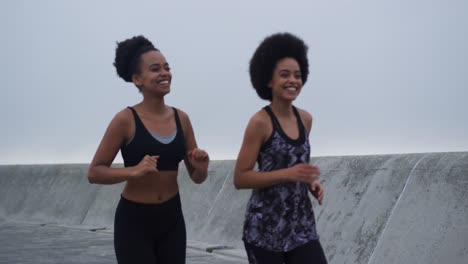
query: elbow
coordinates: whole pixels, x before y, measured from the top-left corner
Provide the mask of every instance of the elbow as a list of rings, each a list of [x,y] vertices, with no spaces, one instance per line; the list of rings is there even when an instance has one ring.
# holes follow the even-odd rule
[[[89,183],[91,184],[95,184],[97,183],[97,179],[96,178],[95,173],[92,173],[94,172],[90,169],[88,172],[87,177]]]
[[[200,184],[204,182],[206,178],[207,177],[203,178],[192,178],[192,181],[196,184]]]
[[[240,179],[239,178],[241,177],[235,174],[234,177],[234,179],[233,183],[236,190],[244,189],[244,186],[242,184]]]
[[[242,189],[241,188],[241,187],[239,183],[236,179],[235,177],[234,180],[234,186],[236,190]]]
[[[89,173],[87,178],[89,183],[91,184],[95,184],[96,182],[95,178],[90,175]]]

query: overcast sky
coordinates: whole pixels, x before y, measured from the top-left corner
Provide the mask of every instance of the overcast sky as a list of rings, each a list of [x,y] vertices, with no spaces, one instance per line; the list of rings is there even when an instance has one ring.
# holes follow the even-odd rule
[[[310,77],[295,105],[309,111],[315,117],[310,138],[312,156],[458,151],[468,151],[468,0],[377,0],[231,1],[209,0],[185,1],[31,1],[12,0],[0,2],[1,55],[0,140],[0,164],[49,163],[86,163],[90,162],[108,124],[115,114],[125,107],[140,102],[142,96],[133,85],[118,78],[112,65],[114,59],[116,42],[142,33],[161,50],[171,65],[173,74],[172,92],[166,97],[166,103],[186,111],[191,119],[199,146],[207,150],[212,159],[234,159],[237,155],[246,125],[251,115],[268,103],[258,98],[250,83],[248,72],[248,62],[255,49],[263,38],[273,33],[287,31],[300,36],[309,46]],[[119,153],[116,162],[122,161]]]

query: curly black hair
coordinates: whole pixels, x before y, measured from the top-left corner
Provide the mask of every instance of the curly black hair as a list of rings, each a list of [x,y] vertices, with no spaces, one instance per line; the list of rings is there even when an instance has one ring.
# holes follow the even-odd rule
[[[272,90],[268,86],[268,84],[272,78],[274,69],[276,66],[278,61],[286,57],[295,59],[298,63],[301,71],[303,85],[306,83],[309,72],[309,65],[307,55],[308,47],[303,40],[292,34],[287,32],[285,33],[276,33],[265,38],[257,48],[250,61],[250,65],[249,70],[251,83],[261,99],[272,101]]]
[[[140,72],[141,55],[151,50],[159,51],[154,46],[148,39],[141,35],[139,35],[125,40],[121,42],[117,42],[117,45],[115,53],[115,60],[113,64],[117,71],[118,76],[127,82],[132,82],[132,75]]]

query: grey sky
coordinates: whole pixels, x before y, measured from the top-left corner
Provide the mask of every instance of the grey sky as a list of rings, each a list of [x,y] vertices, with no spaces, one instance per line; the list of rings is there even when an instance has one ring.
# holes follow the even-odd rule
[[[289,31],[303,38],[309,44],[310,77],[295,105],[313,113],[314,123],[310,137],[312,156],[451,151],[468,151],[468,15],[468,2],[461,0],[419,0],[251,1],[80,1],[15,1],[0,2],[2,40],[0,45],[2,90],[0,99],[1,125],[0,164],[25,163],[64,163],[89,162],[109,122],[117,111],[140,101],[141,96],[135,87],[118,78],[112,65],[116,42],[138,34],[144,34],[163,52],[171,65],[173,73],[172,89],[165,102],[189,113],[199,146],[209,152],[212,159],[231,159],[236,157],[248,119],[256,111],[268,103],[259,99],[251,87],[247,70],[250,57],[263,37],[281,31]]]

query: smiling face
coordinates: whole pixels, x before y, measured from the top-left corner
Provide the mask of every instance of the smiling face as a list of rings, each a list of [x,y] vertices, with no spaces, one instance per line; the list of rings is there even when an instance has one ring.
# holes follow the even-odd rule
[[[162,96],[170,92],[170,86],[172,78],[169,65],[164,57],[160,51],[151,50],[141,55],[141,61],[139,66],[140,72],[133,75],[132,79],[136,86],[144,93],[148,92],[155,93]]]
[[[281,100],[292,101],[296,99],[299,94],[303,84],[301,75],[301,71],[299,65],[295,59],[291,58],[283,58],[277,62],[276,66],[273,71],[272,79],[269,83],[269,87],[271,87],[273,100]]]

